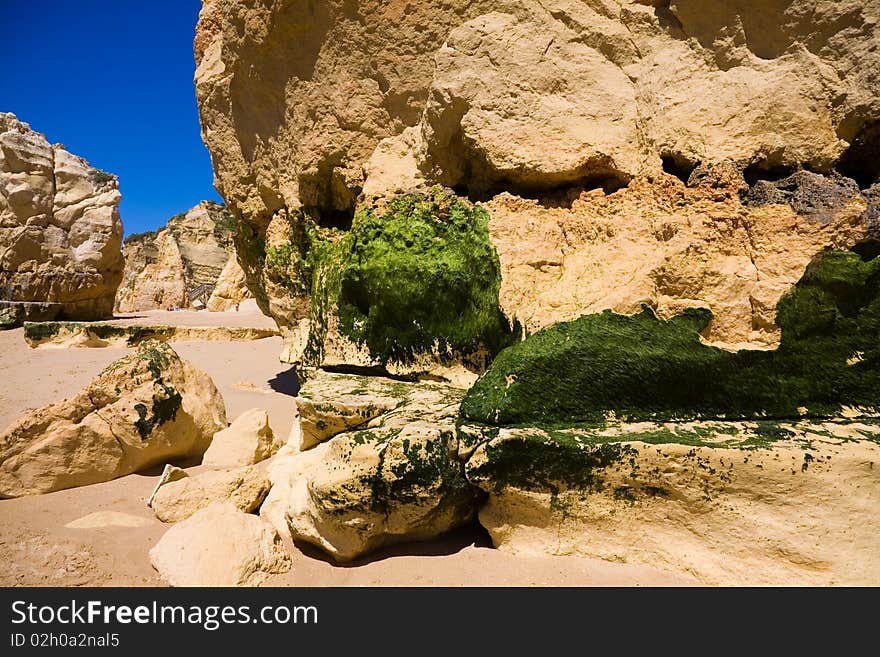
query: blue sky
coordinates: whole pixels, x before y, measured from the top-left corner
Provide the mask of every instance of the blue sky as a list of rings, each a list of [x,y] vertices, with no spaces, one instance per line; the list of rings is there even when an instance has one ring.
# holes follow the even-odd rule
[[[0,40],[0,111],[11,111],[53,143],[62,142],[70,151],[87,159],[93,166],[118,174],[123,198],[120,210],[126,234],[155,229],[171,216],[185,210],[204,199],[221,200],[213,188],[210,158],[201,140],[193,82],[194,64],[192,45],[200,0],[0,0],[0,24],[4,36]]]

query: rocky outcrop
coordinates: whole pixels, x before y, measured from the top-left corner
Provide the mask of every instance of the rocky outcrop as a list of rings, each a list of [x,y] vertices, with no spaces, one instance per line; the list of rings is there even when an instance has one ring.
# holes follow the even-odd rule
[[[705,170],[688,187],[669,173],[636,178],[625,188],[608,197],[600,191],[580,192],[556,206],[503,193],[485,204],[491,216],[489,229],[501,262],[500,306],[530,333],[554,324],[610,309],[621,314],[637,314],[645,304],[663,318],[673,317],[687,308],[709,308],[713,315],[701,334],[705,342],[726,349],[777,347],[781,333],[775,318],[778,301],[797,283],[814,256],[828,249],[845,249],[880,235],[868,219],[869,203],[851,179],[839,185],[806,171],[776,183],[761,181],[749,188],[733,168],[720,166]],[[787,191],[769,195],[768,189]],[[819,204],[807,203],[808,196]]]
[[[170,218],[165,227],[157,232],[141,233],[128,236],[124,242],[125,276],[117,294],[116,307],[117,312],[132,312],[173,307],[184,308],[194,304],[202,308],[232,258],[232,220],[224,207],[209,201],[203,201],[186,212]],[[229,277],[235,277],[233,271],[227,274],[225,295],[231,294]],[[190,298],[193,292],[200,289],[204,290],[200,296]]]
[[[235,254],[232,253],[216,281],[212,292],[206,305],[206,309],[211,312],[219,312],[237,309],[240,303],[252,297],[247,287],[244,273]]]
[[[214,157],[218,186],[241,224],[236,240],[244,272],[262,307],[277,320],[286,338],[286,361],[382,367],[395,374],[430,372],[437,363],[468,362],[468,353],[443,351],[444,333],[431,321],[415,321],[441,345],[390,359],[369,340],[370,322],[399,335],[403,331],[364,294],[357,298],[368,319],[366,335],[346,330],[344,307],[337,326],[326,320],[325,293],[335,302],[335,278],[315,279],[310,266],[331,252],[354,253],[370,213],[383,217],[387,200],[397,194],[438,184],[486,205],[491,243],[500,259],[500,306],[513,327],[518,320],[528,332],[604,308],[632,314],[645,302],[666,317],[692,306],[710,307],[714,317],[705,339],[724,348],[771,347],[779,342],[774,305],[815,254],[826,248],[848,248],[868,233],[869,195],[859,193],[877,179],[880,60],[874,47],[880,15],[876,6],[808,0],[791,3],[704,2],[699,12],[686,3],[637,1],[540,3],[529,0],[431,3],[405,8],[396,4],[326,2],[316,11],[295,0],[279,4],[208,0],[203,5],[196,37],[196,85],[205,140]],[[390,263],[394,290],[429,276],[432,248],[413,239],[408,247],[420,275],[403,263]],[[370,232],[357,255],[361,272],[389,271],[389,263],[375,260],[388,236]],[[818,209],[805,202],[810,176],[829,176],[838,189]],[[760,190],[799,169],[809,169],[793,182],[802,192],[770,195]],[[493,276],[492,254],[481,257],[480,275]],[[450,238],[439,231],[431,237],[438,246]],[[835,167],[849,182],[832,177]]]
[[[880,256],[854,251],[828,251],[813,262],[797,285],[779,301],[775,319],[781,330],[781,345],[773,351],[741,350],[733,353],[703,343],[700,334],[710,323],[711,313],[704,309],[690,309],[667,321],[658,320],[650,308],[632,317],[607,312],[552,326],[505,350],[468,393],[462,405],[463,418],[490,425],[604,422],[610,415],[631,420],[725,419],[871,417],[880,415],[880,362],[876,359],[880,332]]]
[[[607,311],[554,325],[505,350],[463,399],[460,444],[469,481],[490,494],[479,516],[498,547],[531,553],[575,554],[659,565],[713,584],[865,584],[880,579],[880,562],[862,556],[876,529],[865,513],[880,500],[880,480],[873,465],[880,454],[880,372],[877,359],[880,262],[871,243],[851,251],[829,251],[813,261],[797,285],[779,301],[775,320],[782,332],[777,350],[729,352],[706,344],[699,338],[712,316],[707,310],[690,309],[665,322],[648,309],[629,317]]]
[[[0,435],[0,497],[14,497],[48,492],[106,481],[173,459],[202,456],[215,432],[226,426],[225,404],[209,376],[180,358],[166,343],[145,342],[133,353],[113,363],[72,398],[26,413]]]
[[[276,438],[270,426],[268,414],[265,410],[255,408],[244,412],[233,421],[231,425],[215,434],[210,445],[203,458],[203,464],[215,467],[231,467],[252,465],[272,456],[282,445],[282,441]]]
[[[288,572],[290,565],[290,559],[276,532],[256,516],[241,512],[233,504],[220,502],[203,509],[169,529],[150,551],[151,563],[165,581],[173,586],[257,586],[272,574]]]
[[[270,490],[270,483],[264,474],[252,467],[240,467],[207,471],[194,476],[188,476],[185,472],[175,477],[173,481],[167,481],[158,486],[150,500],[150,505],[159,520],[170,523],[180,522],[216,502],[230,502],[239,510],[245,513],[250,513],[256,511]]]
[[[646,564],[693,577],[702,583],[716,585],[876,585],[880,580],[880,561],[870,555],[879,529],[875,508],[880,499],[880,482],[876,466],[880,453],[880,426],[875,422],[761,422],[756,423],[624,424],[597,430],[501,429],[493,438],[481,443],[467,463],[467,479],[489,494],[478,515],[497,548],[520,554],[577,555],[633,564]]]
[[[260,514],[282,532],[288,532],[293,538],[315,544],[340,561],[348,561],[386,544],[434,537],[469,521],[473,516],[477,492],[465,481],[462,464],[458,462],[454,422],[462,391],[448,386],[380,382],[374,377],[323,374],[318,377],[324,390],[333,385],[346,398],[360,394],[365,396],[393,394],[398,399],[395,409],[366,420],[362,427],[330,436],[328,431],[319,445],[301,453],[284,451],[270,464],[269,473],[273,486]],[[334,405],[333,396],[324,400],[327,407]],[[304,408],[301,412],[310,417],[311,411]]]
[[[257,340],[278,335],[277,329],[248,327],[143,325],[102,322],[36,322],[24,324],[24,338],[30,348],[74,348],[130,347],[138,345],[147,340],[154,340],[166,342],[185,341],[242,341]]]
[[[5,324],[54,319],[93,320],[112,316],[114,295],[122,277],[123,262],[120,250],[123,229],[118,210],[121,197],[115,175],[91,167],[85,160],[70,153],[60,144],[51,145],[42,134],[35,132],[12,114],[0,112],[0,311],[8,319]]]
[[[712,585],[863,584],[880,582],[880,561],[864,558],[878,528],[873,510],[880,498],[880,484],[875,465],[880,454],[880,423],[851,406],[843,418],[735,421],[726,419],[623,422],[612,412],[592,423],[547,422],[548,426],[496,426],[457,417],[461,392],[447,385],[397,383],[383,378],[320,373],[307,382],[297,402],[300,418],[289,443],[267,466],[273,487],[260,509],[260,516],[295,539],[313,543],[339,561],[353,560],[389,543],[427,539],[468,520],[475,511],[497,548],[525,555],[574,555],[651,565]],[[544,395],[535,395],[536,406],[551,404],[563,382]]]
[[[878,245],[880,241],[880,4],[823,1],[747,2],[456,0],[440,3],[204,0],[196,35],[196,86],[204,138],[213,156],[217,185],[236,219],[236,247],[247,284],[284,335],[284,358],[310,377],[298,401],[301,422],[268,468],[274,485],[260,513],[275,525],[345,561],[391,541],[429,536],[468,517],[476,508],[498,547],[525,552],[585,554],[661,565],[710,583],[875,582],[878,561],[856,565],[877,523],[863,516],[876,504],[878,482],[869,464],[876,461]],[[439,398],[406,419],[417,385],[397,391],[389,381],[330,379],[312,367],[472,385],[458,411]]]

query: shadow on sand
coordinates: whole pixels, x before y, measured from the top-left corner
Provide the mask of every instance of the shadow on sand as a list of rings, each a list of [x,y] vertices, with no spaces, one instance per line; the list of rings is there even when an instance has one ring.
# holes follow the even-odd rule
[[[300,381],[296,372],[295,366],[292,366],[287,370],[277,373],[276,376],[268,381],[269,386],[275,391],[284,394],[292,396],[297,396],[301,387]]]

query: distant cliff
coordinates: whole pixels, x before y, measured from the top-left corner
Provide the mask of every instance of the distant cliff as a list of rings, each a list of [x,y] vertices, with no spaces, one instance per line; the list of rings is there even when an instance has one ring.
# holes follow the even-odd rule
[[[116,297],[116,311],[131,312],[172,307],[204,307],[225,269],[234,273],[224,275],[223,293],[232,300],[227,304],[212,303],[212,309],[221,310],[236,303],[235,294],[229,292],[227,280],[233,278],[237,265],[232,245],[232,226],[230,216],[223,206],[205,200],[186,212],[170,218],[165,227],[155,232],[130,235],[124,242],[125,271],[123,280]]]

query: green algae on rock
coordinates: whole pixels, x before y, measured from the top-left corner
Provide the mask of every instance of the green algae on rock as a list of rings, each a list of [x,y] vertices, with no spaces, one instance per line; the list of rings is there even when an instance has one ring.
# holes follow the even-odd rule
[[[382,366],[390,362],[410,363],[420,354],[433,353],[442,361],[454,361],[460,356],[484,350],[492,356],[509,343],[513,332],[499,307],[500,262],[488,234],[488,215],[482,207],[457,198],[453,193],[436,188],[429,193],[412,193],[395,196],[380,213],[368,207],[356,213],[350,233],[320,226],[300,212],[292,224],[288,243],[266,249],[266,271],[294,294],[311,294],[310,331],[303,358],[310,365],[320,365],[330,327],[369,353],[370,358]]]
[[[604,422],[611,413],[628,420],[735,419],[817,417],[839,417],[846,407],[856,407],[859,413],[873,414],[880,400],[880,258],[866,261],[853,251],[831,251],[816,258],[797,285],[780,301],[776,317],[783,333],[778,350],[729,352],[701,343],[699,333],[711,319],[709,310],[689,310],[667,321],[659,320],[649,308],[631,317],[606,312],[555,325],[502,352],[462,402],[462,417],[470,421],[496,425],[519,424],[551,425],[576,422]]]
[[[371,405],[369,398],[380,400],[380,408],[371,410],[363,423],[339,423],[316,444],[313,440],[297,445],[303,451],[281,452],[268,468],[273,487],[260,513],[284,533],[290,532],[294,538],[315,544],[340,561],[348,561],[385,544],[434,537],[472,519],[482,492],[469,484],[464,473],[464,464],[458,459],[455,422],[463,391],[452,386],[434,383],[412,384],[381,378],[319,372],[306,382],[297,401],[303,431],[334,408],[350,419],[356,407],[364,409]]]

